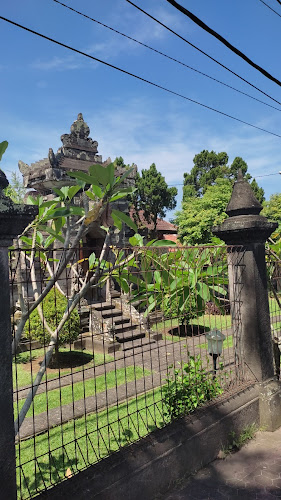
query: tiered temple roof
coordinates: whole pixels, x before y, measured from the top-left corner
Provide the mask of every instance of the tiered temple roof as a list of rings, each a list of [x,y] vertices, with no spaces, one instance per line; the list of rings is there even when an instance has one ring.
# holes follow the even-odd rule
[[[100,164],[105,166],[111,162],[110,158],[103,162],[102,156],[98,154],[98,142],[89,137],[90,129],[86,122],[84,121],[82,113],[79,113],[77,118],[71,126],[70,130],[70,134],[63,134],[61,137],[62,145],[55,154],[50,147],[48,157],[29,165],[19,160],[19,169],[23,176],[25,187],[33,189],[42,194],[48,194],[52,189],[52,187],[59,187],[76,182],[66,175],[68,171],[81,171],[88,172],[89,167],[94,164]],[[136,168],[130,175],[130,178],[135,178]],[[116,169],[116,175],[120,174]]]

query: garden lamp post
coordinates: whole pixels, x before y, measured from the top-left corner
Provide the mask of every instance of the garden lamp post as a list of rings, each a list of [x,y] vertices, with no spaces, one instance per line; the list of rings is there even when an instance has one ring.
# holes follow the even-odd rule
[[[223,343],[226,337],[225,336],[220,330],[216,329],[214,329],[209,332],[206,336],[208,344],[208,351],[213,360],[214,377],[215,379],[217,367],[216,363],[218,356],[222,353]]]

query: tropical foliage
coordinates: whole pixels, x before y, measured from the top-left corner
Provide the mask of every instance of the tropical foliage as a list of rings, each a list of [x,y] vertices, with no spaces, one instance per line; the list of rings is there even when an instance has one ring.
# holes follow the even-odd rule
[[[206,369],[202,365],[202,361],[199,355],[197,356],[190,356],[188,362],[182,365],[177,369],[171,370],[167,379],[167,384],[162,388],[164,404],[164,413],[167,418],[174,419],[180,417],[194,410],[199,406],[212,399],[223,392],[222,388],[218,379],[213,377],[213,375],[208,368],[208,362]]]

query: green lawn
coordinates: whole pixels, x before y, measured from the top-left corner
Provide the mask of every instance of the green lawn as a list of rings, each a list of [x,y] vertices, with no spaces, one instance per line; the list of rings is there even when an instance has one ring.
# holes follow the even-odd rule
[[[31,375],[31,366],[28,370],[23,367],[31,361],[35,361],[39,357],[44,355],[44,348],[36,349],[31,352],[25,352],[17,354],[16,359],[13,363],[13,385],[15,389],[29,386],[36,375],[37,370],[34,371],[34,366]],[[98,353],[93,354],[91,351],[84,350],[83,353],[85,356],[85,364],[81,366],[72,369],[68,368],[57,370],[47,370],[47,376],[48,380],[61,376],[66,375],[72,372],[76,372],[93,366],[97,366],[114,360],[114,358],[108,354]],[[69,348],[60,348],[60,352],[68,352]],[[80,355],[81,351],[73,351],[74,357],[76,352]],[[46,375],[44,375],[43,380],[46,380]]]
[[[164,425],[161,397],[161,390],[157,389],[153,392],[139,396],[129,401],[96,414],[92,414],[52,429],[47,433],[41,434],[22,442],[16,447],[17,465],[21,467],[22,473],[17,469],[18,490],[24,499],[37,492],[44,489],[44,485],[49,486],[64,479],[68,467],[74,473],[98,461],[112,452],[148,434],[156,428]],[[37,464],[33,458],[37,456]]]
[[[65,405],[89,396],[91,396],[122,384],[130,382],[141,378],[151,373],[149,370],[145,370],[138,366],[129,366],[127,367],[118,369],[96,377],[87,380],[83,382],[79,382],[57,389],[52,390],[36,395],[34,399],[34,410],[32,405],[27,414],[27,417],[33,415],[33,410],[35,415],[36,415],[51,409],[59,407],[61,405]],[[25,400],[24,399],[15,404],[15,409],[21,410]]]

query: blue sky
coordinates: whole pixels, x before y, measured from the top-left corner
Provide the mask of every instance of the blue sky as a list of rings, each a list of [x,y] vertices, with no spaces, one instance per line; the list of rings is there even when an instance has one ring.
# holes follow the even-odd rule
[[[264,189],[267,199],[273,193],[280,191],[281,179],[279,175],[266,176],[281,171],[280,153],[281,139],[256,130],[148,85],[133,78],[46,41],[0,20],[1,68],[1,105],[0,140],[9,140],[9,147],[0,166],[8,175],[15,170],[19,159],[29,164],[47,156],[49,147],[56,151],[60,144],[60,134],[67,133],[78,113],[82,112],[91,130],[91,137],[99,142],[99,151],[103,158],[121,156],[129,163],[135,162],[140,169],[147,168],[153,161],[165,177],[169,185],[183,184],[183,174],[192,168],[194,155],[205,149],[228,152],[231,163],[235,156],[242,156],[247,163],[250,172]],[[52,0],[16,0],[1,3],[1,15],[170,89],[260,127],[281,135],[281,113],[232,91],[150,51],[60,6]],[[258,0],[213,0],[181,1],[189,9],[276,77],[281,79],[280,53],[281,39],[281,19],[268,9]],[[217,65],[138,11],[124,0],[64,0],[67,4],[173,57],[260,99],[274,105],[270,100]],[[166,0],[135,0],[137,4],[186,38],[281,102],[281,88],[268,80],[173,8]],[[281,14],[281,8],[275,0],[266,1]],[[177,186],[179,190],[179,209],[181,198],[181,186]]]

